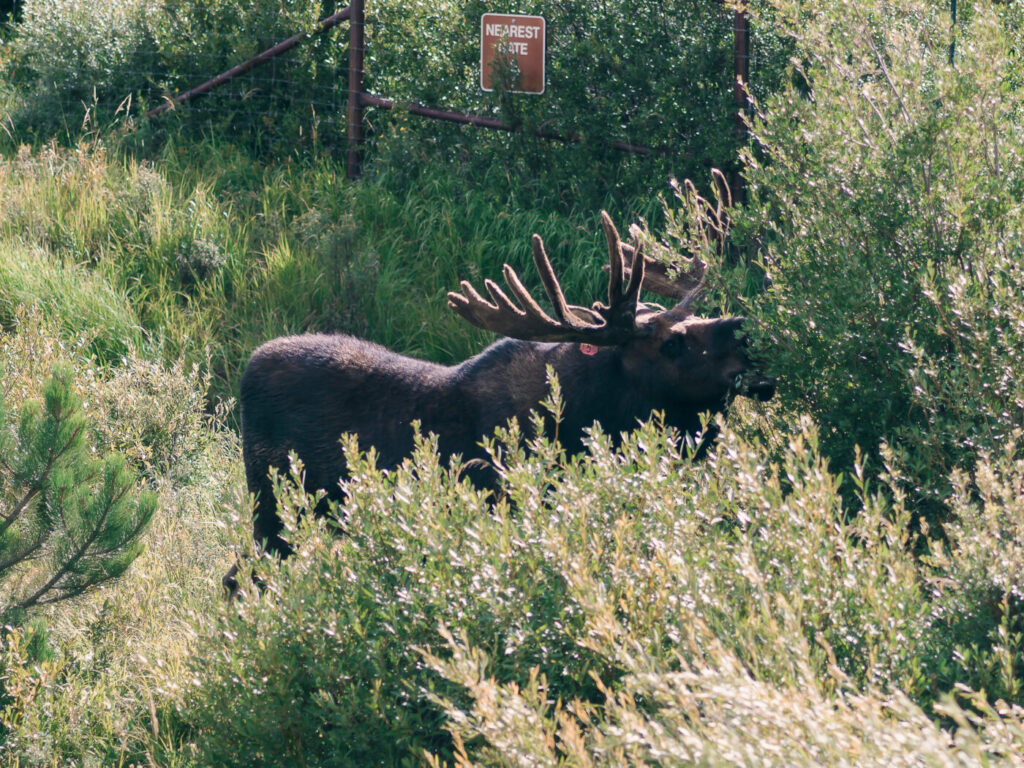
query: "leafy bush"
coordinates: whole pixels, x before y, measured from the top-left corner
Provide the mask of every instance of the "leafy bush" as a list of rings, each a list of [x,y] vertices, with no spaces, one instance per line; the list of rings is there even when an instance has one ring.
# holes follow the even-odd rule
[[[1010,440],[997,454],[982,457],[973,475],[954,474],[954,491],[949,505],[952,519],[944,528],[949,543],[935,546],[928,561],[930,573],[929,584],[934,598],[931,607],[932,642],[938,649],[925,668],[937,689],[947,689],[956,683],[985,691],[991,700],[1024,701],[1020,670],[1024,660],[1024,580],[1024,532],[1020,490],[1024,475],[1024,465],[1016,440]]]
[[[176,254],[176,262],[178,267],[179,279],[186,284],[211,279],[225,266],[226,258],[217,244],[204,239],[195,239]]]
[[[899,692],[886,694],[845,691],[835,694],[810,674],[793,684],[770,685],[758,680],[724,648],[681,667],[628,647],[628,632],[612,621],[593,642],[611,645],[628,671],[617,690],[607,690],[607,702],[599,708],[551,699],[544,675],[533,675],[524,683],[503,683],[487,673],[492,660],[485,651],[447,633],[446,659],[430,653],[426,660],[438,674],[465,687],[473,702],[468,706],[442,700],[457,747],[455,764],[468,766],[569,765],[586,767],[659,764],[717,766],[753,765],[787,767],[855,764],[860,766],[939,765],[1016,766],[1024,743],[1024,708],[988,704],[982,695],[968,698],[972,711],[951,700],[940,707],[941,713],[959,727],[954,738]],[[791,654],[806,664],[806,649],[796,646]],[[429,765],[444,764],[435,758]]]
[[[803,12],[799,3],[773,2],[780,28],[797,48],[792,85],[763,101],[752,123],[754,145],[745,154],[749,201],[733,212],[733,242],[744,252],[756,246],[769,288],[740,298],[744,312],[759,321],[764,355],[785,379],[780,388],[784,408],[811,413],[822,425],[823,450],[839,468],[851,465],[857,444],[875,458],[881,441],[889,441],[906,473],[906,486],[917,514],[937,514],[939,500],[950,494],[949,472],[970,469],[979,449],[994,450],[1020,425],[1024,407],[1020,343],[1024,309],[1020,268],[1024,178],[1019,57],[1012,51],[1019,34],[1013,14],[1001,19],[992,7],[978,4],[959,29],[955,66],[950,66],[947,8],[929,2],[894,4],[839,0],[825,13]],[[728,290],[741,294],[747,289],[731,278]]]
[[[19,109],[11,118],[18,130],[27,130],[45,139],[60,134],[74,136],[91,123],[98,121],[105,125],[120,110],[128,111],[133,98],[146,87],[147,79],[159,72],[159,58],[152,31],[153,20],[162,11],[162,3],[151,0],[28,0],[21,6],[21,19],[11,43],[11,79],[18,83],[20,92]]]
[[[29,623],[22,627],[4,626],[0,633],[0,753],[14,754],[16,746],[9,743],[12,732],[16,732],[25,716],[34,706],[40,691],[56,677],[59,665],[54,663],[48,648],[45,625],[38,623]]]
[[[506,764],[496,754],[551,754],[577,743],[597,756],[606,748],[653,755],[662,741],[695,756],[739,745],[714,724],[746,700],[743,717],[756,721],[780,700],[794,703],[764,726],[765,740],[780,739],[803,717],[835,719],[854,742],[881,707],[874,691],[898,691],[927,705],[942,693],[929,675],[936,661],[955,667],[956,644],[935,642],[947,622],[921,589],[922,578],[949,579],[942,592],[976,605],[965,573],[977,548],[956,548],[942,573],[923,568],[908,547],[908,511],[892,478],[873,488],[857,466],[858,498],[848,507],[820,454],[817,431],[808,423],[797,425],[781,464],[768,463],[769,450],[728,430],[709,461],[692,465],[664,429],[652,422],[627,438],[617,453],[606,436],[594,434],[589,457],[567,461],[558,448],[536,439],[524,455],[514,430],[501,452],[508,497],[488,512],[478,494],[441,466],[429,441],[401,469],[385,474],[353,454],[349,498],[337,512],[346,532],[337,540],[331,526],[297,519],[316,502],[281,483],[283,514],[299,552],[278,569],[266,559],[256,562],[266,592],[253,592],[226,615],[209,619],[180,716],[196,738],[202,763],[276,765],[303,758],[310,764],[393,764],[426,748],[448,761],[462,749],[482,764]],[[898,733],[923,727],[924,714],[902,697],[877,760],[903,753]],[[694,739],[654,736],[663,724],[686,722]],[[943,752],[944,737],[930,725],[929,750]],[[578,735],[553,748],[550,736],[558,731]],[[1014,509],[993,505],[993,515],[1011,516]]]
[[[23,308],[16,315],[12,332],[0,332],[0,377],[6,397],[14,403],[34,398],[54,367],[74,367],[73,388],[89,424],[90,441],[102,452],[112,451],[123,456],[135,470],[151,479],[162,478],[178,483],[186,479],[208,447],[210,427],[216,420],[204,414],[209,376],[200,372],[197,365],[188,370],[180,360],[169,364],[161,364],[145,357],[137,350],[132,350],[110,367],[98,367],[89,362],[87,341],[80,337],[61,337],[52,320],[44,320],[39,312]]]
[[[151,0],[105,0],[91,3],[80,0],[27,0],[20,22],[15,24],[6,68],[17,85],[17,102],[10,119],[16,133],[45,139],[55,134],[74,139],[85,129],[108,128],[114,120],[133,125],[141,107],[152,107],[159,100],[198,85],[296,33],[310,29],[320,14],[320,0],[291,0],[287,3],[223,1],[211,2],[177,2],[171,5]],[[329,114],[345,106],[338,87],[337,30],[221,87],[201,105],[184,107],[191,117],[183,123],[164,115],[159,126],[201,130],[214,126],[220,133],[247,133],[257,145],[282,147],[282,141],[306,140],[316,135],[317,111]],[[250,131],[254,112],[263,114],[260,131]]]
[[[121,454],[141,472],[151,477],[162,477],[177,481],[187,478],[207,446],[206,392],[209,386],[209,375],[200,373],[198,364],[187,370],[181,361],[165,365],[144,358],[135,353],[121,360],[120,365],[91,385],[93,398],[89,408],[103,417],[97,421],[95,430],[100,442]]]
[[[290,153],[296,146],[325,141],[334,146],[345,136],[344,116],[347,94],[343,54],[348,28],[343,24],[217,88],[210,94],[181,108],[182,120],[166,113],[152,126],[159,131],[215,131],[218,135],[243,137],[255,147],[280,153]],[[253,2],[246,0],[184,0],[160,17],[153,30],[162,58],[161,97],[176,95],[242,63],[266,49],[298,33],[311,31],[329,4],[316,0],[288,0],[284,2]]]

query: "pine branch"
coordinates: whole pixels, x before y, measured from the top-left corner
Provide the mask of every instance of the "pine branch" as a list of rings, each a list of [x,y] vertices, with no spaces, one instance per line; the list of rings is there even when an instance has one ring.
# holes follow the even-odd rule
[[[27,599],[19,603],[19,608],[25,610],[40,604],[48,604],[73,597],[100,583],[100,580],[84,584],[79,587],[60,592],[54,597],[42,602],[41,597],[53,589],[68,574],[74,572],[75,567],[86,555],[104,530],[106,522],[113,510],[118,507],[132,489],[130,483],[117,484],[119,478],[113,470],[109,470],[113,475],[109,481],[114,490],[105,503],[101,514],[94,525],[90,534],[49,580]]]
[[[61,447],[50,449],[45,467],[37,480],[25,493],[12,512],[0,525],[0,537],[4,534],[20,517],[28,507],[33,499],[43,491],[58,461],[74,446],[78,439],[84,433],[85,423],[83,422],[78,425],[69,438]],[[54,420],[59,422],[59,416]]]
[[[49,535],[49,531],[42,531],[39,536],[31,545],[5,560],[0,561],[0,575],[12,567],[35,558],[45,543]]]
[[[7,499],[0,517],[0,541],[6,540],[0,553],[0,579],[14,567],[31,560],[45,559],[48,570],[42,573],[27,597],[10,597],[5,610],[22,611],[76,597],[96,586],[121,575],[136,557],[141,546],[137,540],[155,511],[156,497],[147,492],[138,492],[122,458],[112,454],[102,463],[91,456],[86,438],[88,423],[73,392],[70,369],[56,369],[45,388],[43,410],[34,402],[27,403],[21,412],[18,440],[8,446],[0,479],[0,487]],[[0,402],[0,423],[7,420]]]

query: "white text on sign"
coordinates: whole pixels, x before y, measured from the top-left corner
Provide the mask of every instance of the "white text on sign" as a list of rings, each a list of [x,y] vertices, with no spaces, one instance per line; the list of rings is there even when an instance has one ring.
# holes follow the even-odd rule
[[[511,24],[503,24],[493,23],[484,25],[488,36],[499,37],[533,39],[539,39],[542,27],[538,26]]]

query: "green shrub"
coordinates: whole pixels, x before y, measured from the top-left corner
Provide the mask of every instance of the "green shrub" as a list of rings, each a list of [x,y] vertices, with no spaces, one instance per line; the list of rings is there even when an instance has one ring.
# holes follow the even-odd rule
[[[209,375],[200,373],[198,364],[187,370],[180,360],[165,366],[134,353],[120,361],[119,365],[90,386],[93,398],[89,409],[102,416],[94,427],[100,442],[121,454],[140,471],[151,477],[157,476],[179,481],[187,477],[206,448],[207,434],[205,394],[209,386]]]
[[[179,2],[169,5],[151,0],[106,0],[102,2],[28,0],[20,21],[13,25],[9,53],[1,63],[15,85],[16,101],[9,117],[15,133],[44,140],[56,134],[73,140],[85,130],[108,128],[116,121],[133,127],[141,109],[192,88],[300,31],[309,30],[321,12],[319,0],[293,0],[283,3],[219,0],[215,2]],[[343,27],[224,85],[201,103],[180,108],[190,116],[184,122],[166,114],[155,126],[160,133],[187,129],[247,134],[256,146],[275,147],[316,137],[319,112],[344,111],[344,96],[338,97],[338,39]],[[262,115],[258,130],[251,131],[254,113]]]
[[[745,156],[749,202],[733,212],[733,242],[744,250],[756,247],[768,288],[742,297],[749,274],[737,269],[725,283],[759,325],[764,356],[782,377],[779,390],[784,408],[811,413],[822,425],[823,449],[837,467],[850,466],[858,444],[874,458],[881,441],[889,441],[906,473],[906,486],[917,514],[936,515],[939,501],[950,493],[949,474],[957,468],[969,471],[979,449],[994,450],[1020,425],[1024,407],[1020,340],[1024,309],[1020,268],[1024,178],[1019,57],[1014,53],[1019,27],[979,3],[959,30],[955,67],[948,63],[948,8],[929,3],[892,4],[838,0],[824,13],[801,13],[798,3],[773,2],[781,29],[795,44],[794,85],[763,101],[752,124],[754,143]],[[872,457],[869,472],[881,469]]]
[[[722,675],[721,708],[733,707],[745,695],[750,719],[800,691],[791,713],[763,727],[778,739],[803,715],[829,719],[829,711],[855,735],[879,702],[873,691],[901,691],[926,704],[939,694],[927,672],[938,651],[953,665],[955,648],[936,646],[932,630],[940,623],[920,583],[929,574],[910,553],[907,528],[910,513],[889,481],[873,488],[857,466],[858,500],[849,508],[820,454],[817,432],[808,424],[796,425],[782,464],[769,463],[769,450],[727,430],[708,462],[691,464],[663,429],[653,422],[630,436],[616,452],[605,435],[594,434],[589,457],[567,461],[557,447],[533,440],[529,456],[522,453],[514,431],[501,453],[508,496],[489,511],[478,494],[437,463],[433,446],[426,442],[403,468],[386,474],[353,457],[348,499],[338,512],[346,533],[338,539],[331,525],[295,522],[316,501],[280,486],[283,516],[299,551],[279,569],[264,559],[254,565],[266,585],[208,623],[180,715],[206,763],[273,765],[304,759],[309,765],[393,764],[426,748],[451,761],[460,748],[489,765],[490,747],[523,738],[522,749],[539,755],[569,712],[586,740],[606,738],[623,750],[648,722],[690,722],[703,749],[715,751],[717,714],[698,719],[678,685],[691,669]],[[922,712],[903,698],[885,754],[900,752],[897,733],[925,722]],[[548,720],[517,720],[524,705]],[[973,554],[963,550],[952,556],[961,568]],[[463,664],[460,647],[482,652]],[[930,749],[939,750],[941,735],[934,730]],[[491,719],[487,731],[468,725]],[[468,738],[450,741],[445,728]],[[453,645],[439,627],[462,639]]]
[[[945,527],[947,541],[934,546],[929,564],[929,585],[933,595],[930,620],[932,641],[936,649],[925,669],[937,689],[949,689],[956,683],[986,692],[990,700],[1024,701],[1020,670],[1024,660],[1024,576],[1024,520],[1020,490],[1024,481],[1024,466],[1016,440],[1011,438],[998,454],[982,457],[973,475],[959,473],[954,476],[954,491],[949,504],[952,520]]]
[[[197,365],[188,370],[182,361],[161,364],[145,357],[137,350],[132,350],[110,367],[96,367],[89,358],[85,338],[61,338],[52,321],[44,320],[40,313],[23,309],[17,313],[12,332],[0,332],[0,378],[6,398],[17,403],[34,397],[54,367],[74,367],[73,385],[89,423],[91,440],[101,452],[113,451],[123,456],[135,470],[152,480],[160,478],[179,483],[187,479],[208,447],[211,427],[216,420],[204,414],[210,375],[201,373]]]
[[[186,284],[208,280],[217,274],[225,266],[226,258],[217,244],[204,239],[195,239],[176,253],[176,262],[178,267],[179,279]]]
[[[345,136],[344,116],[346,101],[344,57],[347,26],[343,24],[215,89],[211,94],[178,108],[177,114],[164,114],[151,125],[158,133],[187,131],[196,134],[211,131],[222,136],[237,136],[258,149],[289,155],[298,146],[309,146],[314,142],[335,145]],[[156,21],[153,31],[161,56],[160,97],[170,97],[192,88],[296,34],[311,31],[327,5],[319,0],[288,0],[284,2],[251,2],[247,0],[179,1]]]
[[[10,743],[11,736],[21,725],[24,717],[36,704],[40,691],[53,681],[59,671],[59,664],[53,661],[52,654],[47,647],[47,635],[44,623],[31,622],[22,627],[6,625],[0,631],[0,753],[14,754],[18,745]]]
[[[119,111],[126,115],[138,93],[147,89],[147,79],[159,73],[160,60],[152,30],[153,21],[162,11],[162,4],[153,0],[27,0],[22,7],[21,19],[11,40],[10,78],[17,83],[20,96],[16,110],[10,118],[17,130],[25,131],[45,140],[55,135],[76,136],[84,128],[98,124],[106,126]]]

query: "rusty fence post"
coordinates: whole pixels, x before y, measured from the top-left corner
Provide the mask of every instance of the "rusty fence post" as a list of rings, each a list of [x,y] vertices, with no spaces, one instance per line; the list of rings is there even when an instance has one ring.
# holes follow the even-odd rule
[[[349,44],[349,76],[347,122],[348,134],[347,175],[349,179],[357,179],[361,171],[361,146],[363,135],[363,107],[362,98],[363,94],[364,40],[364,0],[351,0],[350,6],[351,10]]]
[[[745,118],[748,106],[748,91],[750,68],[750,37],[749,18],[743,10],[736,10],[734,17],[734,64],[735,72],[734,89],[735,121],[734,128],[736,137],[742,142],[748,136]],[[744,193],[741,174],[738,170],[732,174],[731,189],[734,202],[740,202]]]

